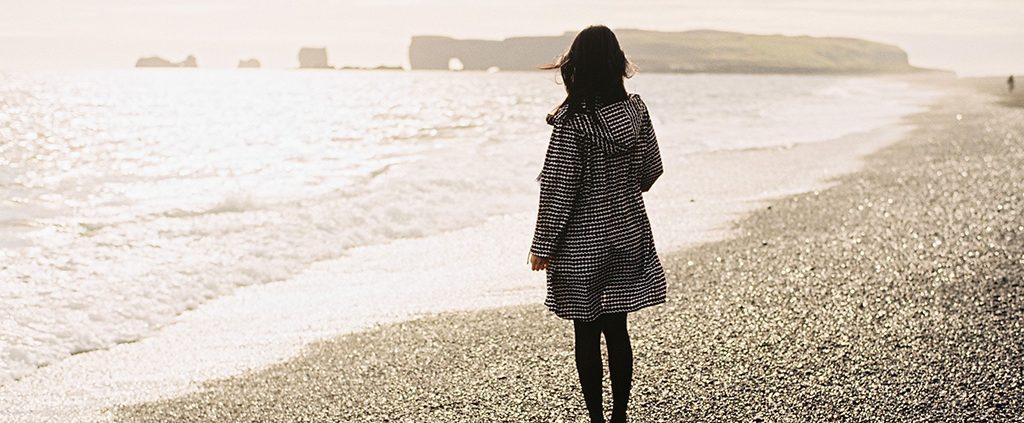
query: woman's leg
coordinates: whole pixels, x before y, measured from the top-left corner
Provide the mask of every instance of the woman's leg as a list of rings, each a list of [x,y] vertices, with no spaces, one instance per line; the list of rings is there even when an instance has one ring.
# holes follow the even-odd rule
[[[602,390],[603,368],[600,346],[600,339],[602,330],[600,317],[598,320],[587,322],[574,319],[575,345],[575,358],[582,391],[589,415],[592,422],[604,422],[602,399]]]
[[[627,313],[616,313],[601,316],[602,320],[602,326],[608,350],[610,376],[612,384],[613,404],[612,422],[626,422],[627,411],[632,381],[633,365],[633,357],[627,325]]]

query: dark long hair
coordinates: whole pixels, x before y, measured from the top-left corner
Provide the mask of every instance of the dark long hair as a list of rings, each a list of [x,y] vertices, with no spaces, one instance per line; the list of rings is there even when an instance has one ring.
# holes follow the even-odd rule
[[[541,69],[559,69],[568,96],[560,105],[567,105],[571,111],[595,108],[597,98],[602,102],[609,103],[625,99],[627,95],[624,85],[624,78],[630,78],[635,73],[636,67],[627,60],[614,33],[606,26],[599,25],[588,27],[576,35],[570,48],[553,63],[541,66]]]

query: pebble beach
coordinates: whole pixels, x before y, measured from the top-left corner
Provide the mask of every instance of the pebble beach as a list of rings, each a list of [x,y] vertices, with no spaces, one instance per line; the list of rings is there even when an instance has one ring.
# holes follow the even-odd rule
[[[1024,415],[1024,142],[1024,112],[1019,98],[1001,95],[997,79],[962,80],[928,110],[907,119],[914,128],[902,140],[870,155],[861,171],[837,178],[829,188],[774,200],[736,221],[729,238],[677,251],[663,251],[662,260],[669,275],[668,302],[629,316],[635,358],[631,421],[810,421],[833,420],[1008,421]],[[204,384],[197,392],[159,401],[123,406],[110,410],[121,421],[583,421],[585,412],[572,357],[572,323],[557,318],[539,304],[473,311],[447,313],[385,325],[309,345],[300,355],[272,366]],[[610,410],[610,386],[606,379],[606,410]]]

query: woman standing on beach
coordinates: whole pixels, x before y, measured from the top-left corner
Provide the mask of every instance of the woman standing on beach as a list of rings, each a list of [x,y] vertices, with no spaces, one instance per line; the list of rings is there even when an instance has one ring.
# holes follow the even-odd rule
[[[578,33],[566,55],[544,69],[559,69],[567,92],[566,100],[546,118],[553,130],[541,173],[539,210],[529,260],[533,270],[547,270],[546,306],[559,317],[573,320],[575,335],[575,359],[583,395],[592,422],[603,422],[602,388],[603,370],[599,338],[603,332],[607,344],[613,397],[612,422],[625,422],[632,379],[632,352],[627,326],[627,313],[665,302],[666,292],[665,276],[657,255],[642,196],[662,173],[662,164],[654,130],[645,105],[639,95],[626,93],[623,81],[634,73],[613,32],[605,26],[591,26]]]

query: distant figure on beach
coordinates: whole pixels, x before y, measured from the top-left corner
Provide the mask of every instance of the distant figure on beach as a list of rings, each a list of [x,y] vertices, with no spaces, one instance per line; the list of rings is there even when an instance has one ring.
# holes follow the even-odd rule
[[[1014,75],[1010,75],[1007,80],[1007,84],[1009,93],[1012,93],[1015,87]]]
[[[625,422],[632,381],[633,356],[627,326],[627,313],[666,302],[666,277],[657,255],[642,193],[650,189],[663,171],[657,139],[645,104],[639,95],[625,92],[624,79],[633,75],[634,67],[626,58],[613,32],[605,26],[590,26],[576,36],[569,50],[554,63],[541,68],[559,69],[568,96],[546,119],[553,128],[540,176],[540,195],[538,215],[529,260],[533,271],[546,270],[547,288],[545,305],[557,316],[574,322],[575,362],[589,417],[592,422],[603,422],[602,389],[603,368],[600,341],[603,332],[607,345],[613,398],[612,422]]]

